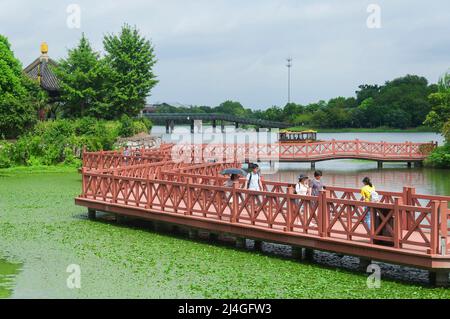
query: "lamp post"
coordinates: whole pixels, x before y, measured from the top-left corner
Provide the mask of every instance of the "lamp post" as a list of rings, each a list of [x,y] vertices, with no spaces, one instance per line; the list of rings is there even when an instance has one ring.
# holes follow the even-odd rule
[[[287,65],[286,65],[288,69],[288,105],[290,102],[290,70],[292,66],[292,58],[290,57],[286,59],[287,61]]]

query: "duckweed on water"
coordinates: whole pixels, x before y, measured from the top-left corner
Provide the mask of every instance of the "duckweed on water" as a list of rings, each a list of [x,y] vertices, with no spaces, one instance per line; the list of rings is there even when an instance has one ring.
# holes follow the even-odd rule
[[[100,298],[111,297],[160,298],[164,297],[183,298],[187,297],[212,298],[450,298],[450,290],[433,288],[384,280],[380,289],[367,289],[365,275],[313,264],[303,264],[297,261],[239,250],[219,245],[212,245],[205,242],[196,242],[183,238],[157,233],[143,227],[119,226],[114,223],[103,221],[92,222],[86,219],[86,210],[82,207],[75,206],[73,199],[80,191],[81,179],[74,169],[68,172],[65,168],[63,172],[51,171],[30,173],[25,170],[0,172],[0,255],[8,256],[11,262],[18,262],[23,265],[20,272],[16,269],[6,271],[15,275],[12,297]],[[69,264],[78,264],[81,270],[81,289],[68,289],[66,282],[69,275],[66,271]],[[0,277],[0,297],[9,297],[9,293],[3,293]],[[0,262],[0,276],[3,269]]]

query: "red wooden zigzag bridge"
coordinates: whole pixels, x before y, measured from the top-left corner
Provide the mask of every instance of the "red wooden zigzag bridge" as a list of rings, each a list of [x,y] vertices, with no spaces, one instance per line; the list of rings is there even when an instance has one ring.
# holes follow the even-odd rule
[[[282,158],[300,157],[310,146],[290,145],[291,149],[273,146],[237,145],[206,145],[182,146],[163,144],[158,149],[146,150],[133,150],[128,157],[119,151],[101,152],[83,152],[82,193],[75,200],[76,204],[88,207],[90,218],[95,218],[96,211],[112,212],[118,216],[129,216],[182,226],[189,229],[190,236],[195,236],[198,230],[205,230],[213,234],[226,233],[234,236],[238,246],[245,245],[245,238],[252,239],[259,243],[263,241],[291,245],[296,255],[303,251],[306,257],[314,249],[361,257],[361,265],[376,260],[428,269],[435,285],[448,285],[450,266],[450,244],[449,231],[450,211],[448,207],[450,196],[441,196],[417,194],[414,188],[405,186],[401,192],[378,191],[382,200],[374,204],[360,201],[359,189],[336,187],[329,187],[318,196],[304,196],[293,194],[293,184],[279,182],[263,181],[263,191],[254,191],[244,188],[245,180],[241,179],[231,187],[223,186],[226,179],[218,174],[223,168],[240,167],[245,160],[253,160],[255,156],[261,160],[275,160],[275,152]],[[429,150],[429,144],[410,144],[400,147],[384,144],[385,155],[396,153],[391,157],[417,159]],[[378,147],[360,141],[359,154],[367,154]],[[335,141],[335,148],[330,150],[331,143],[320,146],[327,152],[348,152]],[[366,210],[369,206],[371,222],[369,227],[365,220]],[[316,156],[308,152],[309,158]]]

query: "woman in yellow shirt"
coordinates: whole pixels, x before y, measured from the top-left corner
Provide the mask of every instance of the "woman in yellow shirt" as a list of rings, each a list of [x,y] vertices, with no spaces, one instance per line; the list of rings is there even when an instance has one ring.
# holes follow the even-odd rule
[[[366,202],[370,202],[371,201],[372,193],[375,192],[375,188],[372,183],[369,177],[365,177],[362,181],[364,185],[361,189],[362,200]],[[365,207],[365,212],[367,212],[365,216],[365,222],[368,226],[369,230],[371,227],[370,207]]]

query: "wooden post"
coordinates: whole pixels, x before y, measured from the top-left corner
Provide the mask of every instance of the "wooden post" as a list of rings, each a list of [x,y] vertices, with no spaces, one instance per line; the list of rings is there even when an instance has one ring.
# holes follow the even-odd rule
[[[86,177],[86,168],[84,167],[83,166],[81,170],[82,178],[82,194],[81,196],[85,198],[86,198],[86,182],[87,184]]]
[[[289,186],[287,190],[287,199],[288,203],[287,212],[287,219],[286,224],[285,231],[292,231],[293,229],[293,203],[292,194],[294,193],[293,188],[292,186]]]
[[[307,261],[312,261],[314,256],[314,250],[310,248],[304,248],[304,254],[303,259]]]
[[[329,218],[327,200],[327,199],[332,197],[329,190],[322,190],[319,194],[318,211],[318,215],[320,231],[320,236],[323,237],[329,237],[328,226],[329,228]]]
[[[236,247],[239,248],[246,248],[246,239],[241,237],[236,237],[235,244],[236,242]]]
[[[439,211],[438,211],[440,202],[436,201],[432,201],[430,206],[431,210],[431,224],[430,247],[430,251],[431,255],[438,254],[439,250],[439,239],[440,241],[439,234]]]
[[[91,220],[95,220],[96,218],[96,210],[94,209],[88,208],[88,219]]]
[[[116,172],[117,171],[113,170],[112,175],[112,203],[117,203],[118,192],[117,188],[118,180],[116,178]]]
[[[104,167],[104,159],[103,150],[101,150],[100,153],[100,159],[99,163],[100,161],[100,167],[98,168],[103,169]]]
[[[291,246],[292,257],[295,259],[302,259],[303,251],[302,247],[295,246]]]
[[[198,230],[190,228],[188,232],[189,239],[197,239],[198,237]]]
[[[187,208],[185,214],[186,215],[192,215],[192,195],[191,191],[192,177],[188,177],[186,186],[187,188],[186,193],[187,191]]]
[[[231,221],[233,223],[237,222],[238,206],[238,198],[237,193],[236,191],[238,186],[238,182],[235,181],[233,184],[232,191],[232,196],[233,200],[232,204]]]
[[[440,236],[442,237],[440,239],[441,243],[441,255],[446,255],[447,253],[447,248],[448,228],[448,205],[447,201],[441,201],[439,207],[440,222],[441,228]]]
[[[152,200],[153,192],[152,188],[153,188],[152,184],[150,182],[150,176],[151,175],[147,174],[146,183],[147,181],[147,199],[146,208],[148,209],[152,208]]]
[[[447,287],[450,285],[449,276],[449,270],[447,269],[440,269],[436,270],[430,270],[429,273],[429,278],[430,282],[433,286],[442,287]]]
[[[367,267],[372,263],[371,259],[365,258],[363,257],[359,257],[359,261],[358,270],[362,272],[366,272],[367,271]]]
[[[395,197],[394,202],[394,215],[393,213],[394,219],[394,232],[393,236],[394,242],[394,247],[396,248],[400,248],[401,244],[402,234],[402,224],[400,220],[401,216],[401,212],[399,207],[401,199]]]

